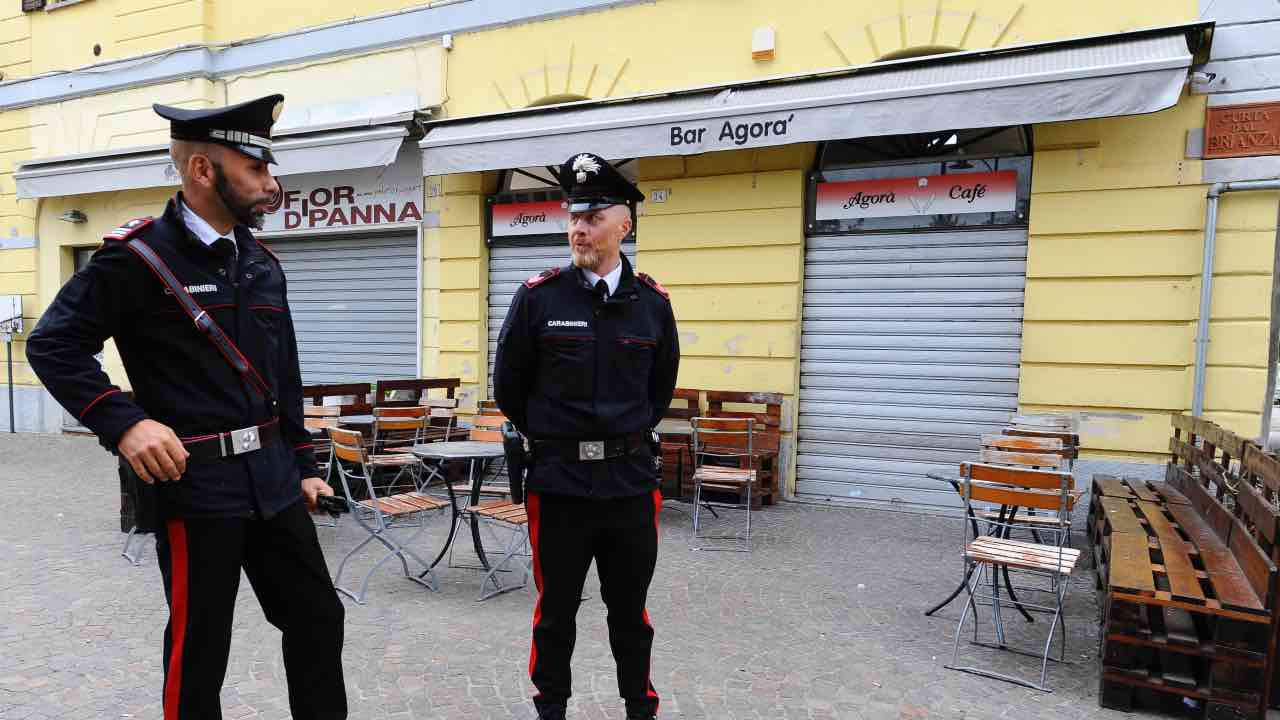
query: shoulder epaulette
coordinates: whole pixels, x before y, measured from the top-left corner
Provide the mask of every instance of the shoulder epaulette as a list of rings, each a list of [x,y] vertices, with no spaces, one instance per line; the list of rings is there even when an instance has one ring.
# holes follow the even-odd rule
[[[669,293],[660,283],[650,276],[644,273],[637,273],[637,277],[646,285],[662,296],[666,299],[670,299]]]
[[[264,243],[259,239],[255,237],[255,241],[264,252],[265,252],[279,264],[282,264],[279,257]]]
[[[544,271],[527,279],[524,283],[525,287],[532,289],[542,284],[548,280],[558,275],[562,271],[558,266]]]
[[[123,242],[133,237],[154,222],[154,217],[143,217],[130,220],[114,230],[104,235],[104,240],[109,241],[118,241]]]

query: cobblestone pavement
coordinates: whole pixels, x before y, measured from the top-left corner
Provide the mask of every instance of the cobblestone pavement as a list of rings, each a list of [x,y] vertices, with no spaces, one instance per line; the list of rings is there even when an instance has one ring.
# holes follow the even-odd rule
[[[664,512],[661,553],[649,607],[657,632],[652,678],[663,697],[661,718],[747,719],[1120,718],[1097,705],[1096,600],[1088,568],[1078,569],[1069,598],[1069,666],[1050,666],[1051,695],[944,669],[960,603],[929,619],[921,612],[952,589],[960,574],[958,521],[888,512],[784,503],[755,515],[755,547],[749,554],[690,551],[690,519],[680,511]],[[19,720],[90,718],[159,719],[160,645],[166,614],[153,545],[148,538],[143,565],[134,568],[120,557],[117,489],[112,460],[92,439],[56,436],[0,435],[0,487],[4,487],[4,519],[0,526],[0,719]],[[477,604],[478,572],[445,568],[439,593],[429,592],[386,567],[373,579],[368,606],[347,605],[345,664],[353,719],[532,718],[526,669],[532,596],[517,591]],[[222,698],[227,718],[289,718],[278,633],[267,624],[246,581],[238,599],[231,661]],[[571,719],[622,719],[598,586],[592,576],[580,616]],[[319,529],[331,567],[361,535],[349,521],[344,527]],[[1005,653],[969,650],[968,659],[1026,673],[1037,669],[1035,661]],[[1009,619],[1010,638],[1032,644],[1043,639],[1046,623]],[[420,546],[438,547],[446,527],[441,517]]]

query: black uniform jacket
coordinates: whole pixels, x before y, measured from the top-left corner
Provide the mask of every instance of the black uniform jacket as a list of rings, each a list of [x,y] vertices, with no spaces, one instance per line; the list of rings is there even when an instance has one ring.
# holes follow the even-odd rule
[[[600,440],[651,430],[662,418],[671,401],[679,363],[679,347],[674,314],[665,290],[649,277],[635,274],[624,255],[618,290],[604,302],[588,283],[580,270],[572,266],[544,272],[518,288],[500,335],[495,362],[494,390],[498,406],[530,440]],[[633,496],[655,490],[659,479],[651,448],[644,444],[631,454],[602,461],[585,462],[535,453],[534,464],[526,488],[547,493],[604,498]]]
[[[146,417],[169,426],[184,440],[266,423],[278,415],[265,397],[243,379],[190,319],[147,265],[124,246],[127,239],[140,238],[162,258],[194,299],[223,329],[276,394],[282,440],[246,454],[213,460],[191,461],[179,482],[157,482],[161,517],[269,517],[301,498],[300,478],[318,475],[310,439],[303,423],[300,375],[293,324],[287,303],[285,278],[280,264],[245,228],[237,227],[238,264],[229,276],[225,260],[186,230],[176,200],[170,200],[162,217],[145,224],[137,221],[108,236],[104,246],[62,288],[33,331],[26,346],[30,365],[52,395],[113,451],[126,430]],[[114,338],[133,388],[132,402],[108,378],[94,357],[107,338]]]

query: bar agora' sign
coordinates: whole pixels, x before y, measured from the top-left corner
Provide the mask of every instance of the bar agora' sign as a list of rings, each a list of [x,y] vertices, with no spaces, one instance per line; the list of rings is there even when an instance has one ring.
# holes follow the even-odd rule
[[[1206,139],[1204,155],[1206,159],[1280,154],[1280,102],[1265,103],[1207,108],[1205,132]]]

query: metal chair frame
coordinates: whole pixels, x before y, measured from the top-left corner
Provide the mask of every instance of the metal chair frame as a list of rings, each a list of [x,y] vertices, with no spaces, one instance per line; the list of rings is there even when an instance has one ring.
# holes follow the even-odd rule
[[[691,543],[692,549],[718,551],[749,552],[753,488],[757,481],[753,448],[753,438],[755,423],[754,418],[692,417],[690,421],[692,432],[692,453],[694,465],[693,531]],[[745,486],[745,509],[746,513],[745,536],[739,534],[725,535],[701,535],[701,510],[705,507],[715,515],[713,508],[732,509],[743,508],[742,504],[706,501],[701,495],[705,477],[701,474],[707,458],[734,459],[741,463],[744,457],[750,468],[745,469],[726,467],[725,471],[737,470],[747,475]],[[705,440],[708,436],[715,438],[745,436],[745,451],[730,451],[719,448],[708,450]],[[712,545],[699,545],[702,540],[732,541],[726,544]]]
[[[431,566],[409,547],[426,529],[425,514],[448,508],[446,504],[409,513],[392,516],[383,512],[379,497],[375,491],[368,463],[368,454],[360,432],[331,428],[329,432],[335,457],[334,462],[350,512],[358,524],[369,534],[342,558],[333,581],[336,589],[359,604],[365,604],[370,579],[379,568],[393,557],[400,560],[405,577],[433,591],[438,591],[438,582]],[[372,566],[361,582],[358,593],[341,585],[341,577],[349,560],[367,545],[375,541],[384,546],[388,552]],[[351,489],[352,483],[362,483],[369,494],[368,504],[354,500]],[[411,558],[427,569],[421,576],[410,572],[406,558]],[[390,532],[404,528],[417,528],[402,542],[393,537]]]

